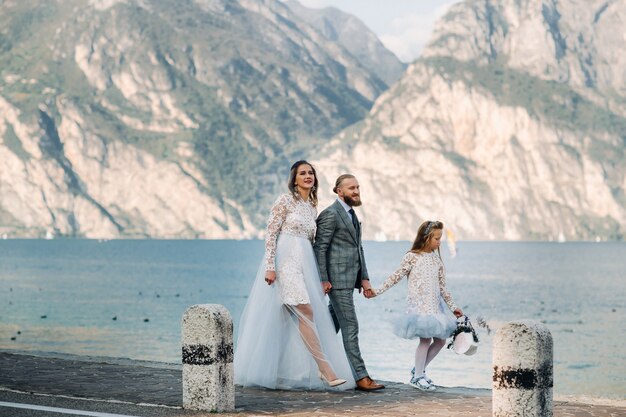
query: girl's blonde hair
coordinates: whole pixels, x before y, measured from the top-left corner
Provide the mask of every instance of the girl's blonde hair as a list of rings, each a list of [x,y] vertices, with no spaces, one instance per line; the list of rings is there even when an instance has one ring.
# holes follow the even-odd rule
[[[418,253],[422,252],[427,244],[432,238],[436,230],[442,230],[444,226],[442,222],[438,221],[426,221],[422,223],[418,229],[417,235],[414,241],[410,251],[414,253]]]

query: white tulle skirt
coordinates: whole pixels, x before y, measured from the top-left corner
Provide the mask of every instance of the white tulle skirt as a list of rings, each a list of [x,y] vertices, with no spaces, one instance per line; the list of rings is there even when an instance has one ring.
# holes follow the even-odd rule
[[[407,339],[426,338],[432,338],[447,339],[456,328],[456,320],[453,314],[449,310],[443,299],[439,296],[439,311],[435,314],[420,314],[416,309],[408,308],[406,313],[395,320],[393,329],[395,334],[400,337]]]
[[[261,264],[240,321],[234,359],[235,383],[244,386],[255,386],[273,389],[329,389],[319,377],[318,364],[315,359],[331,366],[338,378],[346,379],[347,383],[334,389],[351,389],[356,385],[340,337],[336,334],[322,289],[317,265],[311,243],[308,239],[289,235],[281,234],[278,239],[276,252],[277,282],[270,286],[265,281],[265,261]],[[303,315],[297,306],[284,303],[285,289],[277,284],[283,274],[291,274],[283,280],[294,280],[293,273],[304,282],[300,289],[305,288],[313,315],[312,321]],[[302,329],[308,333],[310,341],[311,330],[315,333],[320,344],[305,342],[301,334]],[[297,265],[297,270],[292,269]]]

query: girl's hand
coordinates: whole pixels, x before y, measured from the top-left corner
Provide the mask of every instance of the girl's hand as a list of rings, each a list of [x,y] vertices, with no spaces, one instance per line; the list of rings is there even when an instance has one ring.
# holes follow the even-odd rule
[[[276,279],[276,272],[274,271],[267,271],[265,275],[265,280],[268,285],[272,285],[273,283]]]
[[[461,309],[460,308],[456,308],[453,312],[454,316],[458,318],[464,315],[463,314],[463,313]]]

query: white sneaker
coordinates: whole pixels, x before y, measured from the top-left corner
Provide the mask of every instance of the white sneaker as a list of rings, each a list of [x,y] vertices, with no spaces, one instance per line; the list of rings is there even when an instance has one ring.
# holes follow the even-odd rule
[[[434,385],[434,383],[430,377],[427,375],[425,374],[423,375],[426,380],[429,384]],[[413,367],[410,373],[411,373],[411,378],[413,379],[415,376],[415,367]]]
[[[432,385],[434,386],[435,385],[431,378],[427,375],[425,374],[423,375],[427,382]]]
[[[414,377],[412,378],[409,384],[410,385],[415,388],[419,389],[423,391],[432,391],[436,389],[435,386],[432,385],[428,383],[424,376],[420,376],[416,378]]]

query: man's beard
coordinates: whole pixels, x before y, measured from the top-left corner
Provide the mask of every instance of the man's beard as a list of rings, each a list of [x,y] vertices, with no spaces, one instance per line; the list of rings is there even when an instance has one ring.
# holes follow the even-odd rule
[[[344,202],[351,207],[357,207],[362,205],[362,203],[360,199],[358,200],[356,200],[346,195],[344,197]]]

